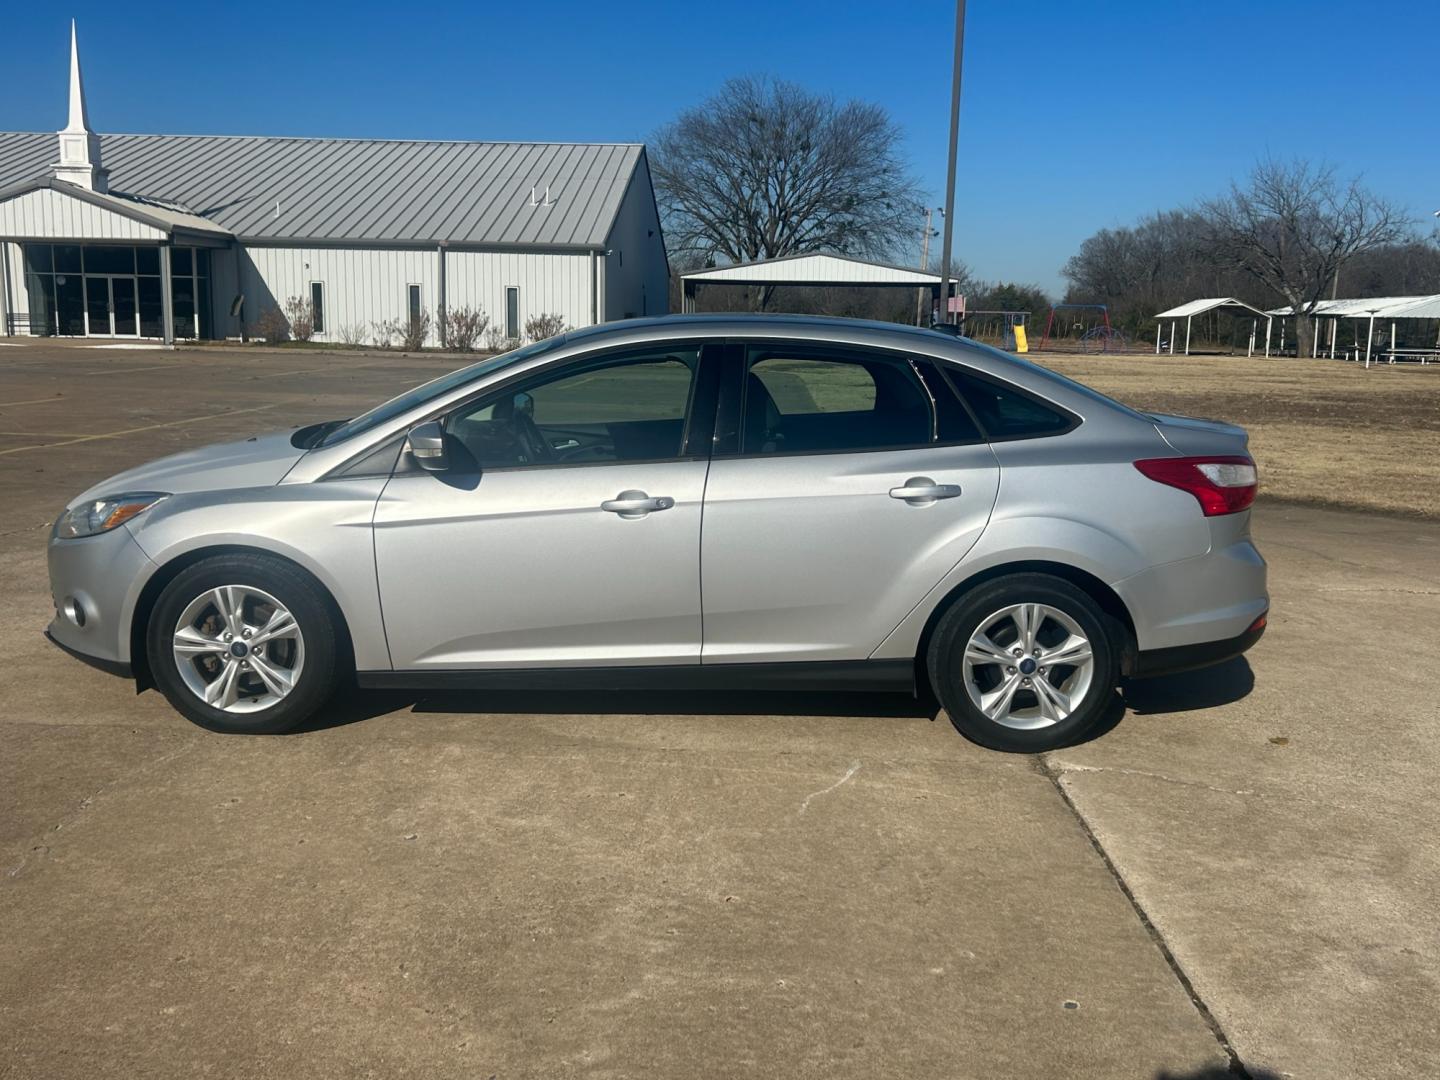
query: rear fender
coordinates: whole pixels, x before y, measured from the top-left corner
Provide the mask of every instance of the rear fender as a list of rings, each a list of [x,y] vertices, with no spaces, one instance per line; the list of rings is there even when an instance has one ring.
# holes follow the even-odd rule
[[[1122,538],[1086,522],[1066,518],[1027,516],[993,521],[966,558],[937,583],[870,655],[871,660],[915,657],[927,624],[939,606],[961,591],[967,581],[1011,564],[1054,563],[1077,569],[1107,584],[1136,574],[1151,564],[1139,550]],[[1043,536],[1045,543],[1035,542]]]

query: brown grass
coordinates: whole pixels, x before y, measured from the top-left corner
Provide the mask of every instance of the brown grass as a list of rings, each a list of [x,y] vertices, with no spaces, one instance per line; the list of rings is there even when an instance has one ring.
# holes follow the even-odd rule
[[[1029,357],[1138,409],[1221,419],[1247,427],[1252,451],[1260,467],[1262,495],[1283,500],[1440,518],[1440,365],[1379,365],[1367,371],[1361,365],[1330,360],[1205,357],[1061,355],[1043,352]]]

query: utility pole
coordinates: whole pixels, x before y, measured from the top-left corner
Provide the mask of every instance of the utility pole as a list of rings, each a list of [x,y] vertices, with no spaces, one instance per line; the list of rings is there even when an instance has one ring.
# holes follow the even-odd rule
[[[942,284],[942,318],[947,322],[954,321],[949,309],[949,300],[951,292],[950,272],[952,249],[953,216],[956,169],[965,13],[965,0],[956,0],[956,11],[954,55],[949,136],[949,149],[945,206],[944,235],[941,266]]]
[[[929,244],[931,237],[937,234],[931,225],[934,212],[944,213],[943,208],[933,208],[927,207],[925,211],[926,217],[924,229],[922,235],[922,247],[920,269],[927,273],[929,268],[928,255]],[[927,288],[922,286],[918,291],[917,302],[917,326],[923,326],[927,325],[924,319],[924,307]]]

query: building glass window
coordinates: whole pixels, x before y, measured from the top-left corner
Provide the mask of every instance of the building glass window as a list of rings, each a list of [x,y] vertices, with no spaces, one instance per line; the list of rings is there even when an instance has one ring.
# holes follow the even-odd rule
[[[59,273],[80,273],[82,270],[81,245],[61,244],[54,246],[54,270]]]
[[[83,262],[85,274],[107,274],[134,275],[136,268],[134,246],[87,245],[83,251]]]
[[[420,322],[422,311],[421,286],[417,284],[412,284],[407,287],[408,299],[408,319],[410,326]]]
[[[505,298],[505,336],[511,340],[518,339],[520,335],[519,320],[519,289],[515,287],[507,287]]]
[[[142,276],[138,279],[138,295],[137,299],[140,321],[140,335],[146,337],[159,338],[163,336],[163,306],[160,280],[158,276]]]
[[[325,320],[324,287],[323,282],[310,282],[310,299],[314,333],[321,334],[325,333]]]

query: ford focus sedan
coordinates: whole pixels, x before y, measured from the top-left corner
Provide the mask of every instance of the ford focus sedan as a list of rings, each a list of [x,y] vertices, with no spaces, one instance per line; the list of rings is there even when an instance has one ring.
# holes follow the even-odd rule
[[[966,340],[887,324],[796,317],[696,316],[632,321],[563,335],[447,374],[356,417],[182,453],[112,477],[77,497],[57,519],[48,551],[55,615],[47,634],[66,651],[158,690],[189,720],[218,732],[284,732],[317,713],[338,686],[428,688],[627,687],[933,690],[959,732],[990,748],[1031,753],[1086,738],[1115,703],[1119,680],[1222,662],[1258,640],[1268,615],[1264,562],[1249,539],[1257,477],[1244,430],[1224,423],[1139,413],[1046,369]]]

